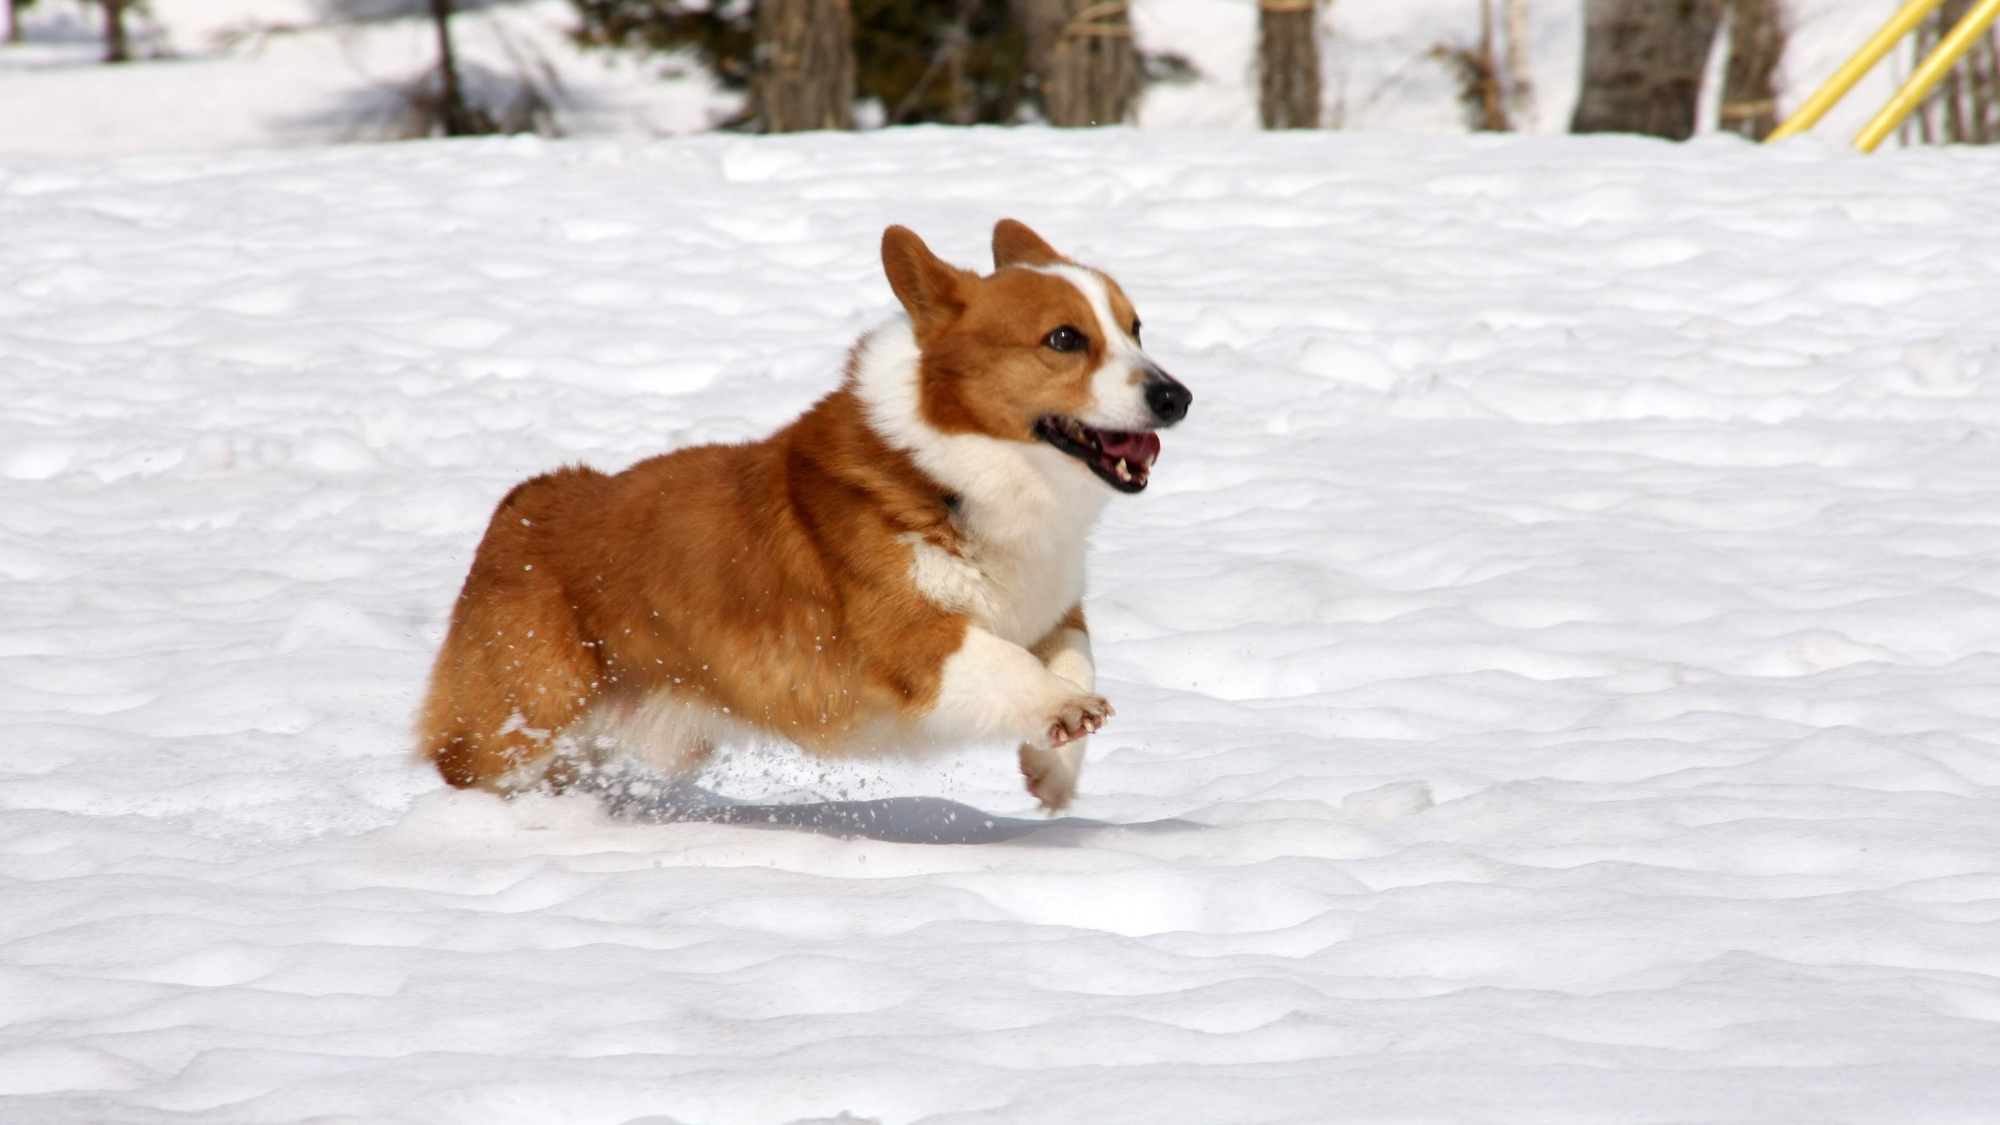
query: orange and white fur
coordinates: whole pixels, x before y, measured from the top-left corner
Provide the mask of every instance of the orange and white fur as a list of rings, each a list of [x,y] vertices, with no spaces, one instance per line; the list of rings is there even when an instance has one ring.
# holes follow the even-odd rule
[[[506,791],[568,783],[581,770],[623,753],[671,774],[690,772],[720,742],[780,738],[816,753],[847,754],[984,741],[1016,741],[1028,789],[1051,811],[1073,798],[1087,739],[1113,712],[1098,691],[1082,606],[1086,531],[1109,497],[1143,490],[1160,445],[1155,432],[1185,415],[1191,395],[1144,355],[1138,318],[1115,281],[1063,258],[1025,225],[1006,219],[993,230],[995,272],[985,277],[941,262],[911,230],[891,226],[881,240],[885,272],[906,313],[862,338],[852,352],[843,384],[791,424],[762,442],[689,448],[640,462],[615,476],[576,466],[524,481],[499,502],[459,597],[419,720],[419,748],[451,784]]]

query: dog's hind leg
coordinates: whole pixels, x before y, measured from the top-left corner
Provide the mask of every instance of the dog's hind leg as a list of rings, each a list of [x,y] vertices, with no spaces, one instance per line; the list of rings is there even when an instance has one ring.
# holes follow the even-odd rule
[[[509,791],[545,784],[548,767],[558,752],[558,737],[591,707],[604,680],[596,650],[581,632],[570,600],[548,565],[537,566],[526,520],[518,515],[512,494],[495,515],[456,605],[450,630],[435,665],[428,695],[419,719],[418,749],[451,785]]]
[[[572,771],[609,766],[621,759],[628,759],[665,778],[677,781],[691,777],[714,755],[718,736],[743,733],[727,729],[712,705],[694,697],[658,690],[643,696],[610,694],[600,699],[565,739],[564,760],[557,768]]]
[[[539,785],[551,759],[557,754],[557,737],[589,708],[601,678],[593,651],[577,636],[560,590],[550,581],[545,590],[524,582],[498,594],[469,589],[437,661],[419,727],[419,751],[431,759],[449,784],[506,791]]]

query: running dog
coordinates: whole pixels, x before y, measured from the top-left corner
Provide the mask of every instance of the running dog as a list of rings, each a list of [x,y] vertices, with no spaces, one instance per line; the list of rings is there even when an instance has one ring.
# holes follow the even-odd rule
[[[1087,530],[1112,494],[1142,492],[1161,448],[1158,432],[1186,416],[1192,394],[1145,355],[1134,306],[1109,276],[1066,259],[1023,223],[1003,219],[993,230],[994,273],[984,276],[942,262],[912,230],[890,226],[880,245],[886,276],[905,313],[863,337],[851,352],[843,384],[766,441],[688,448],[642,461],[615,475],[571,466],[517,485],[497,506],[463,587],[419,717],[419,749],[451,785],[506,791],[565,784],[581,770],[623,754],[675,775],[692,771],[718,743],[778,738],[827,756],[985,741],[1016,741],[1028,790],[1051,812],[1072,801],[1088,739],[1114,712],[1098,691],[1082,605]]]

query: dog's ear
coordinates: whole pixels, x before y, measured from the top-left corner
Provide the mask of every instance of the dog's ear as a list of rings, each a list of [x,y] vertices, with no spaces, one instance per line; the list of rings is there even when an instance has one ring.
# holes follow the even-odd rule
[[[975,279],[974,275],[940,260],[913,231],[898,225],[885,229],[881,249],[885,273],[893,291],[907,312],[920,342],[961,314],[966,306],[966,286]]]
[[[1063,260],[1062,256],[1034,231],[1023,223],[1012,219],[1001,219],[993,229],[992,244],[995,268],[1000,269],[1015,265],[1042,266],[1054,264]]]

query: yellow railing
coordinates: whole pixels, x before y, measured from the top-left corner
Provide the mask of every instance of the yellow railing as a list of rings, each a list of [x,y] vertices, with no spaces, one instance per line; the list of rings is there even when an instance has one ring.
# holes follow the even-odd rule
[[[1982,0],[1951,30],[1896,93],[1855,138],[1854,145],[1863,152],[1871,152],[1913,112],[1944,77],[2000,17],[2000,0]],[[1768,144],[1810,128],[1931,12],[1940,6],[1944,0],[1910,0],[1807,100],[1805,104],[1766,138]]]

